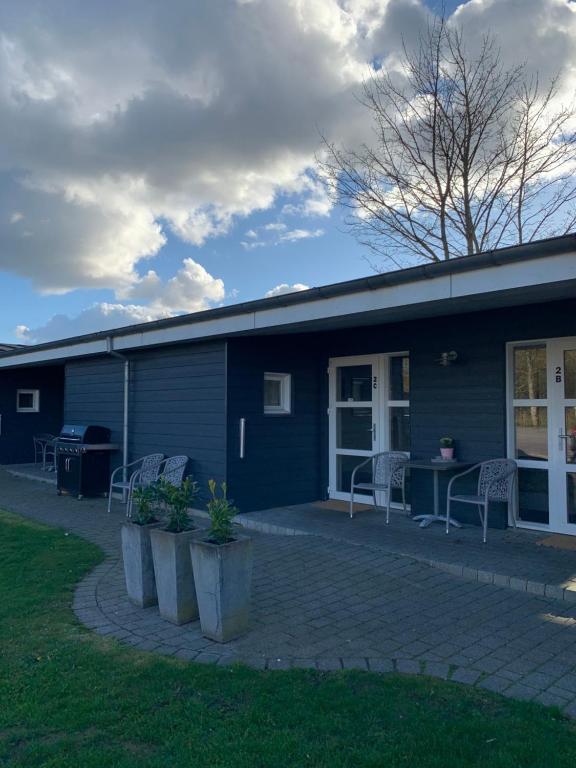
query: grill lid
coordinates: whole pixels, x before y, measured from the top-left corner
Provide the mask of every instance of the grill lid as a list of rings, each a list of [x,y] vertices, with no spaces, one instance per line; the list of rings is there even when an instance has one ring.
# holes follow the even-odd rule
[[[107,428],[93,425],[64,425],[61,430],[59,437],[59,441],[68,442],[89,444],[106,443],[110,442],[111,431]]]

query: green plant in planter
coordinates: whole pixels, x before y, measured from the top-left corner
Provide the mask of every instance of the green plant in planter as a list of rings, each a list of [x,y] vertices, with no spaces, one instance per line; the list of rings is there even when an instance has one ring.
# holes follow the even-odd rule
[[[232,521],[238,510],[234,505],[232,501],[227,498],[227,483],[221,482],[221,496],[217,492],[217,485],[215,480],[211,479],[208,484],[211,496],[207,506],[210,517],[211,524],[208,535],[210,541],[221,545],[233,540],[233,526]]]
[[[155,486],[155,496],[167,518],[166,530],[172,532],[177,533],[192,529],[193,528],[188,511],[198,493],[198,484],[189,477],[184,480],[180,486],[176,486],[165,480],[161,479]]]
[[[441,447],[444,448],[451,448],[454,446],[454,442],[453,438],[449,437],[442,437],[439,442]]]
[[[133,493],[133,499],[136,509],[136,514],[132,517],[131,521],[139,525],[145,525],[150,524],[156,521],[154,505],[156,498],[156,490],[151,486],[147,486],[142,488],[136,488]]]

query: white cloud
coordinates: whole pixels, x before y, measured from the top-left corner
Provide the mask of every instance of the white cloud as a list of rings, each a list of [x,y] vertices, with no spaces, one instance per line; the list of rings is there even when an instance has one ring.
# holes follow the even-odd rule
[[[303,291],[308,290],[310,286],[301,283],[297,283],[290,285],[286,283],[282,283],[270,290],[265,293],[265,298],[269,298],[290,293]]]
[[[40,343],[89,333],[97,331],[103,331],[137,323],[146,322],[169,316],[166,312],[152,310],[147,307],[136,305],[128,305],[102,302],[96,303],[74,316],[63,314],[54,315],[45,325],[32,329],[24,325],[17,325],[15,332],[17,337],[25,343]]]
[[[0,269],[28,278],[39,291],[61,292],[79,288],[112,288],[118,302],[146,294],[154,311],[179,311],[176,305],[193,305],[202,293],[205,303],[218,302],[223,289],[197,275],[191,278],[187,267],[160,287],[152,274],[141,277],[145,261],[160,254],[170,233],[194,247],[228,231],[237,219],[270,208],[282,194],[291,196],[284,215],[327,216],[332,205],[314,167],[320,134],[348,147],[372,138],[370,123],[355,96],[373,61],[397,62],[403,44],[414,41],[430,13],[421,0],[201,0],[130,0],[121,4],[106,0],[90,4],[59,0],[47,4],[7,0],[0,6]],[[544,77],[564,67],[564,91],[571,92],[576,81],[576,5],[566,0],[469,0],[455,15],[479,39],[488,28],[500,34],[505,56],[526,59],[528,71],[539,69]],[[321,236],[313,227],[281,230],[271,244]],[[248,250],[271,243],[260,231],[248,230],[243,245]]]
[[[305,229],[293,229],[281,235],[278,242],[293,242],[305,239],[321,237],[324,233],[324,230],[320,229],[311,230]]]
[[[243,249],[249,251],[269,245],[267,242],[259,240],[254,240],[250,241],[241,241],[241,245]]]
[[[287,231],[288,227],[284,222],[279,221],[275,221],[249,231],[245,236],[252,239],[242,241],[241,244],[245,250],[250,251],[258,248],[275,246],[280,244],[293,243],[304,239],[321,237],[324,233],[324,230],[319,228],[314,230],[302,228],[297,228]]]
[[[143,277],[124,291],[119,292],[119,298],[144,301],[152,311],[171,313],[200,311],[209,305],[222,302],[225,297],[224,283],[221,279],[215,278],[206,271],[204,267],[188,257],[183,261],[183,265],[176,275],[165,282],[161,280],[155,271],[151,270]]]
[[[185,259],[181,268],[175,276],[164,282],[152,269],[143,277],[119,293],[121,297],[131,303],[113,303],[101,302],[95,303],[75,316],[60,314],[53,316],[45,325],[32,329],[23,324],[16,326],[15,333],[18,338],[31,343],[37,343],[97,331],[111,329],[129,324],[145,322],[184,313],[201,311],[224,300],[225,294],[223,281],[210,275],[202,266],[190,259]],[[144,303],[132,303],[133,299]]]
[[[228,231],[235,219],[272,206],[280,193],[300,198],[303,209],[322,216],[327,209],[313,171],[320,128],[343,140],[364,131],[361,110],[352,95],[372,55],[366,48],[364,25],[371,9],[382,5],[382,1],[341,3],[336,0],[263,0],[233,4],[226,0],[172,0],[119,4],[106,0],[87,7],[69,0],[33,5],[7,0],[0,12],[0,268],[31,279],[37,289],[50,292],[107,287],[124,293],[140,283],[141,261],[157,255],[166,243],[166,230],[193,246]],[[26,220],[26,230],[9,225],[15,210]]]

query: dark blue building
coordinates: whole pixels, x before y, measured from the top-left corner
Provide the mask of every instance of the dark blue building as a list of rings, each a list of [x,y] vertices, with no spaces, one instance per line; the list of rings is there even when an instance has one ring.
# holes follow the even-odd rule
[[[398,448],[420,459],[436,456],[440,437],[453,436],[458,458],[472,462],[507,456],[518,460],[521,525],[576,534],[576,235],[552,239],[185,316],[4,352],[0,356],[0,463],[31,461],[32,432],[58,430],[62,423],[99,424],[111,428],[114,442],[125,445],[128,460],[153,452],[186,453],[191,459],[191,471],[203,488],[211,477],[228,482],[231,494],[242,511],[334,498],[347,499],[352,468],[372,452]],[[413,471],[409,497],[414,512],[429,511],[430,476]],[[490,522],[506,525],[505,511]],[[17,409],[19,403],[38,406],[35,410]],[[471,513],[465,508],[458,513],[467,520]]]

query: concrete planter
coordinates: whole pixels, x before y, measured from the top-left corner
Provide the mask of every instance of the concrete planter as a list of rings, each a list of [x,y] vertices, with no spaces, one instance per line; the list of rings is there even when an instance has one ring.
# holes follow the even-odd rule
[[[187,623],[198,618],[198,605],[196,597],[190,552],[190,544],[194,537],[199,533],[195,530],[175,533],[160,529],[153,529],[151,533],[151,539],[153,560],[160,615],[166,620],[179,625]]]
[[[249,621],[253,556],[251,539],[244,536],[238,536],[232,541],[221,546],[197,537],[191,544],[192,561],[199,609],[202,635],[218,642],[225,643],[247,632]]]
[[[128,596],[130,601],[143,608],[158,604],[150,538],[150,532],[158,523],[143,525],[128,522],[122,525],[121,532],[122,551],[126,586]]]

